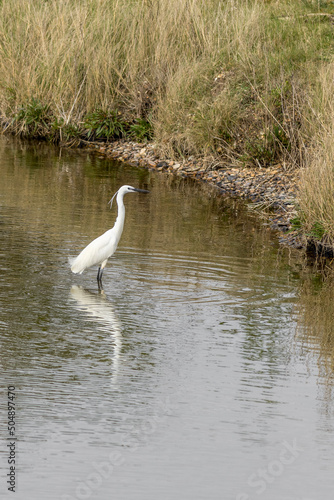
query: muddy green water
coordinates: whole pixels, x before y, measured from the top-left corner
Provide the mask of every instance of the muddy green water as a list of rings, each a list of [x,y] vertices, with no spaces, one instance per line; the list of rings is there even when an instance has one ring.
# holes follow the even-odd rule
[[[254,500],[329,500],[333,498],[334,436],[333,390],[334,348],[333,280],[310,268],[299,253],[279,248],[275,236],[236,203],[222,200],[214,189],[82,153],[61,151],[47,146],[24,144],[0,137],[0,413],[0,497],[27,500],[110,500]],[[104,293],[98,293],[95,267],[78,277],[69,271],[68,256],[77,254],[86,244],[113,225],[117,211],[106,203],[122,184],[151,189],[149,195],[130,194],[125,197],[126,223],[120,246],[104,271]],[[15,386],[15,439],[8,434],[8,386]],[[15,460],[15,496],[7,487],[11,445]]]

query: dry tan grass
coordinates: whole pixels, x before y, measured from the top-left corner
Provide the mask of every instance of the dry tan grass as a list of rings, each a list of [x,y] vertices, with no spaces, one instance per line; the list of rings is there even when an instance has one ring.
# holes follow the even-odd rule
[[[334,62],[321,69],[310,107],[308,126],[312,140],[307,151],[305,168],[301,170],[300,191],[300,209],[302,218],[304,222],[304,229],[319,239],[323,238],[325,242],[333,244],[334,240],[334,126]]]
[[[132,1],[128,0],[82,0],[74,3],[70,0],[44,1],[21,0],[22,2],[3,2],[0,7],[1,57],[0,61],[1,107],[5,112],[10,112],[32,97],[42,100],[65,118],[78,118],[85,112],[101,107],[106,107],[118,100],[130,113],[140,113],[141,109],[157,90],[163,88],[182,62],[196,59],[207,43],[204,12],[210,7],[210,2],[198,2],[194,0],[151,1],[147,0]]]
[[[324,225],[327,234],[333,237],[334,217],[332,164],[333,152],[333,65],[332,61],[333,31],[330,15],[330,3],[321,2],[327,16],[307,14],[321,14],[318,2],[247,0],[79,0],[25,0],[17,1],[3,0],[0,4],[0,113],[8,122],[32,102],[42,104],[46,118],[46,130],[71,124],[81,127],[87,113],[98,109],[109,110],[118,109],[128,122],[143,117],[153,124],[154,135],[161,148],[170,155],[214,155],[222,161],[261,166],[281,162],[297,166],[306,165],[301,182],[301,209],[308,229],[316,222]],[[43,133],[44,120],[40,118],[39,129]],[[23,122],[17,130],[27,130]]]

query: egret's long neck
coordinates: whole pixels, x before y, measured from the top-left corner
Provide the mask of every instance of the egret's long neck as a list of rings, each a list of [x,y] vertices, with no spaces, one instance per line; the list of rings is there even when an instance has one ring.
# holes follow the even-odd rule
[[[114,228],[119,240],[123,230],[125,217],[125,208],[123,200],[123,194],[118,193],[116,199],[117,204],[118,208],[118,214],[115,223]]]

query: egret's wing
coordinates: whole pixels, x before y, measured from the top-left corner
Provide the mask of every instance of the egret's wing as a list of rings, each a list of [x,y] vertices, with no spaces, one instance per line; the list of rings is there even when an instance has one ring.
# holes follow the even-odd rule
[[[81,274],[84,270],[94,265],[101,264],[105,260],[109,258],[115,251],[117,247],[117,241],[113,233],[113,229],[106,232],[97,238],[87,245],[77,257],[73,260],[71,264],[71,268],[72,272]]]

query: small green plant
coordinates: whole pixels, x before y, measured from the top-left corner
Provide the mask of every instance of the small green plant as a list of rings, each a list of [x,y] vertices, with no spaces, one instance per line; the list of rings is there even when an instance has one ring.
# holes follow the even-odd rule
[[[291,144],[289,139],[287,135],[281,126],[277,125],[274,125],[272,131],[272,137],[273,141],[278,142],[280,146],[284,148],[289,151],[291,150]]]
[[[246,163],[250,162],[264,167],[271,164],[275,156],[275,152],[265,140],[255,140],[252,142],[248,142],[246,146],[247,154],[242,156],[242,157]]]
[[[50,136],[51,141],[58,143],[58,141],[68,143],[69,141],[73,141],[73,139],[79,139],[82,131],[79,125],[74,123],[65,123],[65,120],[62,118],[54,118],[50,126],[51,131]]]
[[[325,230],[324,225],[319,222],[315,222],[312,226],[308,236],[312,237],[318,240],[321,240],[325,234],[326,231]]]
[[[151,124],[148,120],[141,118],[137,118],[134,123],[129,126],[129,136],[134,138],[139,141],[148,140],[152,139],[153,135],[153,129]]]
[[[291,226],[291,231],[296,231],[301,229],[303,224],[301,219],[300,217],[296,217],[290,220]]]
[[[57,118],[56,116],[52,122],[50,127],[51,131],[51,141],[58,143],[61,138],[61,132],[64,125],[64,119],[62,118]]]
[[[79,138],[81,134],[81,132],[80,127],[76,124],[69,123],[64,126],[63,126],[62,130],[63,136],[65,141],[72,139]]]
[[[298,215],[290,220],[291,226],[290,231],[299,231],[303,230],[307,237],[317,240],[322,240],[326,233],[326,230],[324,226],[321,222],[317,221],[312,224],[311,228],[307,232],[307,221],[304,214],[301,211]]]
[[[105,111],[103,109],[99,109],[95,111],[87,114],[84,122],[85,129],[87,130],[87,135],[89,139],[104,139],[108,140],[112,138],[120,138],[125,135],[126,129],[126,124],[123,120],[120,114],[117,110]]]
[[[33,97],[26,105],[21,107],[18,112],[14,118],[14,120],[17,124],[21,133],[28,134],[34,137],[44,136],[49,129],[50,118],[48,108],[48,106],[43,104],[38,100]]]

